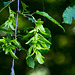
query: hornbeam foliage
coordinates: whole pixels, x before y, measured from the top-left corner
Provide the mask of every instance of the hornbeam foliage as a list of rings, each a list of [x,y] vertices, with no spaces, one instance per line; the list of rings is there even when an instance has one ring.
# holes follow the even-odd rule
[[[5,51],[5,54],[10,54],[13,58],[18,59],[20,59],[14,54],[13,50],[14,51],[16,47],[17,49],[17,51],[23,50],[26,51],[27,55],[26,58],[26,62],[29,67],[34,68],[35,66],[35,61],[38,61],[39,64],[44,64],[44,59],[46,58],[42,55],[45,54],[49,51],[52,44],[51,41],[51,33],[49,29],[44,27],[43,24],[45,22],[40,19],[42,18],[38,18],[36,21],[36,18],[32,15],[36,14],[35,15],[37,14],[45,17],[48,18],[48,19],[56,24],[65,31],[65,29],[61,26],[59,22],[58,22],[50,16],[49,15],[48,13],[36,10],[38,11],[34,12],[31,14],[30,13],[27,9],[28,6],[24,3],[21,1],[23,9],[24,10],[20,10],[23,12],[17,11],[17,13],[18,13],[26,18],[28,18],[29,21],[32,21],[32,24],[33,22],[35,26],[34,27],[24,28],[21,30],[26,34],[22,34],[20,29],[19,31],[18,29],[17,33],[19,33],[15,35],[17,35],[16,37],[17,39],[14,39],[15,34],[14,33],[16,20],[15,16],[16,12],[15,12],[11,9],[9,5],[13,2],[7,1],[9,2],[4,2],[4,6],[5,6],[0,12],[6,8],[7,6],[9,9],[9,14],[10,14],[7,21],[0,26],[0,31],[3,31],[7,33],[8,35],[4,37],[1,37],[0,42],[0,46],[1,44],[0,49],[1,49],[0,51]],[[23,48],[22,44],[21,46],[22,43],[18,41],[22,41],[24,42],[24,45],[28,45],[29,46],[28,50],[27,48]],[[2,27],[7,27],[8,29],[9,30],[2,29]],[[19,40],[18,39],[19,37],[21,39]],[[11,69],[12,70],[14,71],[15,70]],[[14,75],[15,75],[15,71],[14,73]]]

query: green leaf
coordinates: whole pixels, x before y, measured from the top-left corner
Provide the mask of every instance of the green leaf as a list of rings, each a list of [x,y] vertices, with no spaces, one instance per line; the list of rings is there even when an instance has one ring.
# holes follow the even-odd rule
[[[11,24],[10,27],[12,30],[16,30],[15,29]]]
[[[41,32],[45,32],[45,30],[42,24],[43,24],[43,20],[42,22],[41,19],[39,19],[34,23],[36,24],[36,28],[40,30]]]
[[[44,58],[38,50],[36,53],[36,58],[39,63],[42,64],[44,63],[44,59],[43,61]]]
[[[47,45],[45,44],[46,43],[40,40],[38,40],[38,44],[39,42],[40,44],[43,48],[47,48]]]
[[[43,16],[47,18],[51,21],[58,25],[60,27],[65,31],[65,29],[59,24],[61,23],[59,23],[54,19],[45,12],[42,12],[37,10],[35,13],[36,14],[42,15]]]
[[[33,46],[33,45],[28,49],[27,53],[27,57],[31,54]]]
[[[50,36],[48,37],[51,38],[51,33],[49,29],[47,28],[45,28],[46,33]]]
[[[8,2],[4,2],[4,6],[8,5],[8,4],[12,2],[10,1],[6,1]]]
[[[5,48],[5,54],[8,54],[9,52],[9,50]]]
[[[45,54],[48,53],[49,49],[46,49],[42,50],[38,50],[41,54]]]
[[[27,9],[26,9],[28,6],[26,4],[21,1],[23,9],[23,10],[27,11]]]
[[[46,54],[49,50],[49,48],[43,43],[42,42],[42,46],[39,44],[37,44],[37,50],[42,54]]]
[[[9,12],[10,14],[8,19],[5,23],[1,25],[1,27],[4,26],[8,28],[8,29],[11,28],[13,30],[15,30],[14,26],[15,27],[16,20],[15,16],[15,12],[13,11],[9,8]]]
[[[29,33],[33,33],[37,30],[34,29],[30,31],[29,32]]]
[[[14,34],[14,32],[13,31],[0,28],[0,31],[3,31],[10,34]]]
[[[24,44],[28,44],[34,40],[34,37],[32,37],[29,41]]]
[[[13,17],[14,19],[14,15],[16,14],[13,10],[12,11],[10,7],[9,9],[10,17]]]
[[[33,18],[28,18],[29,21],[32,21],[32,23],[36,23],[35,22]]]
[[[46,44],[50,44],[51,46],[51,42],[50,42],[40,34],[38,34],[39,36],[38,35],[39,39],[40,40],[46,43]]]
[[[41,24],[41,26],[44,22],[43,20],[42,22],[40,17],[36,22],[36,24]]]
[[[72,24],[73,19],[73,17],[75,21],[75,6],[71,7],[69,5],[63,13],[63,23]]]
[[[2,30],[2,26],[3,28],[5,26],[4,22],[0,27]]]
[[[45,32],[41,31],[39,32],[46,37],[51,39],[51,34],[49,29],[47,28],[45,28]]]
[[[13,75],[15,75],[15,72],[13,68],[11,68],[11,72],[10,75],[12,75],[12,69],[13,71]]]
[[[26,12],[22,12],[25,14],[30,14],[30,11],[24,11]]]
[[[49,29],[47,28],[45,28],[45,30],[48,35],[49,36],[46,35],[44,36],[48,38],[48,41],[52,42],[51,41],[51,34]],[[48,48],[50,48],[50,44],[46,44]]]
[[[5,40],[4,39],[0,39],[0,42],[5,43]]]
[[[35,65],[35,63],[32,57],[30,57],[26,59],[26,62],[28,66],[34,69]]]
[[[11,50],[9,51],[12,57],[16,59],[20,59],[14,54],[15,53]]]
[[[18,39],[15,39],[10,41],[13,42],[17,47],[21,48],[21,44],[16,40]]]
[[[11,3],[15,1],[16,0],[14,0],[9,3],[4,7],[0,10],[0,12],[1,12],[11,4]]]
[[[26,40],[34,34],[29,34],[31,33],[28,34],[24,36],[23,36],[22,40]]]
[[[41,32],[45,32],[45,30],[43,26],[44,25],[38,24],[37,25],[37,29],[41,30],[39,31]]]
[[[49,34],[45,33],[47,32],[40,31],[41,34],[47,37],[51,34]]]
[[[27,27],[29,28],[24,28],[24,32],[30,29],[33,29],[35,27]]]
[[[4,45],[3,47],[4,43],[2,46],[4,52],[6,49],[6,47]]]
[[[49,50],[49,48],[37,48],[37,50]]]

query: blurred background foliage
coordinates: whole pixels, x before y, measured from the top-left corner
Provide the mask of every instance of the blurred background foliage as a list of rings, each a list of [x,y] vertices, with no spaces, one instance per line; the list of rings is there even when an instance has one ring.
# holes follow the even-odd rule
[[[75,0],[19,0],[24,2],[29,6],[28,11],[29,9],[31,13],[37,10],[44,11],[46,12],[60,23],[61,23],[61,25],[65,28],[66,32],[64,33],[61,28],[56,25],[47,19],[43,17],[40,18],[45,21],[44,23],[44,27],[48,27],[50,29],[52,36],[52,45],[50,50],[47,54],[43,55],[45,56],[45,62],[43,65],[39,65],[36,61],[36,65],[35,69],[33,69],[29,68],[26,64],[25,58],[26,54],[24,51],[17,52],[17,56],[19,57],[19,60],[15,60],[15,67],[16,75],[75,75],[75,29],[72,28],[75,26],[75,24],[74,23],[70,25],[66,24],[62,24],[63,19],[62,16],[63,13],[66,8],[66,7],[75,5]],[[4,52],[0,52],[0,75],[9,75],[11,70],[10,68],[11,68],[12,57],[11,57],[8,55],[4,55]],[[23,16],[19,15],[18,28],[19,29],[23,29],[21,28],[26,27],[33,26],[33,24],[25,18]],[[1,12],[0,13],[0,25],[4,23],[8,18],[9,13],[8,12],[8,8],[7,8]],[[17,0],[11,4],[11,9],[15,11],[16,13],[17,7]],[[0,9],[2,9],[4,7],[3,2],[8,1],[6,0],[0,0]],[[33,15],[37,18],[36,19],[40,17],[37,15]],[[22,10],[22,6],[20,3],[20,10]],[[3,34],[1,31],[0,34],[1,36],[1,32]]]

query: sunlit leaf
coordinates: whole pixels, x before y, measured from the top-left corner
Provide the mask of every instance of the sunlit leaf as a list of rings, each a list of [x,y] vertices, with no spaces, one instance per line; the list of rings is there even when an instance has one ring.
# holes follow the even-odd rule
[[[4,39],[0,39],[0,42],[5,43],[5,40]]]
[[[15,16],[15,12],[13,11],[9,8],[9,12],[10,14],[8,20],[3,24],[1,25],[7,27],[8,29],[11,28],[13,30],[15,30],[14,26],[15,27],[16,20]]]
[[[39,35],[39,39],[47,44],[50,44],[51,46],[51,42],[50,42],[40,34],[37,35]]]
[[[9,50],[7,48],[5,51],[5,54],[8,54],[9,52]]]
[[[42,64],[44,63],[44,59],[43,61],[44,58],[38,50],[36,53],[36,58],[39,63]]]
[[[49,48],[37,48],[37,50],[49,50]]]
[[[16,40],[18,39],[15,39],[10,41],[13,42],[17,47],[21,48],[21,44]]]
[[[35,22],[37,29],[38,29],[42,32],[45,32],[45,30],[42,24],[43,24],[43,20],[42,22],[41,19],[39,19]]]
[[[16,30],[15,29],[11,24],[10,27],[12,30]]]
[[[18,58],[11,49],[10,52],[10,53],[13,58],[18,59]]]
[[[33,41],[31,40],[34,40],[34,37],[33,37],[27,42],[25,43],[28,44]]]
[[[38,40],[38,42],[43,48],[47,48],[47,45],[45,44],[46,43],[40,40]]]
[[[43,16],[47,18],[56,24],[60,27],[65,31],[65,29],[61,26],[59,22],[58,22],[50,16],[45,12],[42,12],[37,10],[35,13]]]

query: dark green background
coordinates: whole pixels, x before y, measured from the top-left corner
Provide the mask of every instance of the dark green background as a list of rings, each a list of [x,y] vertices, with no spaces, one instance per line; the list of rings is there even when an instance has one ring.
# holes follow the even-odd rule
[[[63,13],[66,8],[66,7],[75,5],[75,0],[44,0],[44,11],[46,12],[60,23],[61,23],[61,25],[65,28],[66,32],[64,33],[62,29],[47,19],[43,17],[40,18],[45,21],[44,23],[44,27],[48,27],[50,29],[52,36],[52,45],[50,50],[47,55],[46,53],[44,56],[45,56],[45,63],[42,65],[40,65],[36,62],[36,66],[34,70],[30,68],[26,65],[26,63],[25,59],[26,55],[25,51],[23,51],[17,52],[17,56],[19,57],[19,60],[15,60],[15,69],[16,75],[41,75],[41,73],[39,74],[37,74],[38,69],[36,68],[39,66],[39,71],[42,67],[43,68],[42,72],[46,72],[44,71],[50,72],[50,74],[44,74],[47,75],[75,75],[75,28],[73,31],[74,24],[70,25],[66,24],[62,24],[63,19],[62,17]],[[9,55],[5,55],[4,52],[0,52],[0,75],[10,75],[12,59],[13,58]],[[28,11],[29,9],[31,13],[37,10],[43,11],[43,0],[19,0],[24,2],[29,6]],[[26,19],[20,15],[19,16],[19,21],[18,25],[22,28],[21,26],[24,25],[26,25],[22,27],[25,27],[33,25],[34,24],[32,24]],[[7,8],[1,12],[0,15],[0,25],[4,23],[7,20],[8,16],[8,8]],[[17,7],[17,1],[15,1],[15,2],[11,4],[11,9],[15,11],[16,13]],[[3,6],[4,8],[3,3],[5,1],[9,1],[7,0],[0,0],[0,8],[1,10]],[[35,15],[33,15],[37,18],[36,19],[40,17],[41,16]],[[20,10],[22,10],[22,6],[20,2]],[[30,73],[34,73],[32,72],[37,72],[34,74],[27,74]]]

